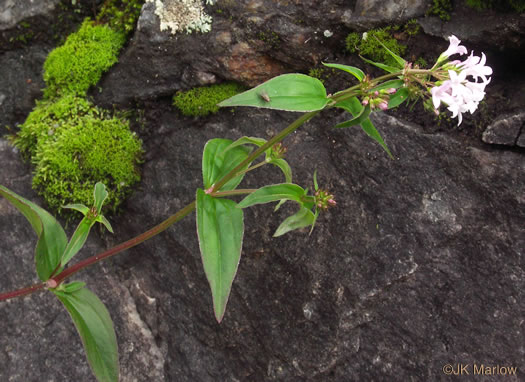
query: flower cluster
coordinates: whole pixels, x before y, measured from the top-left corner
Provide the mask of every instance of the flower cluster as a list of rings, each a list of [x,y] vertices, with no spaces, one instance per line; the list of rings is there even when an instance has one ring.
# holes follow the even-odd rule
[[[367,96],[363,98],[362,103],[365,106],[369,104],[371,109],[373,109],[377,107],[383,111],[388,109],[388,102],[391,94],[397,93],[395,88],[389,88],[387,89],[382,89],[378,91],[377,90]]]
[[[437,111],[441,103],[443,103],[448,106],[448,110],[452,112],[452,117],[458,117],[458,126],[462,121],[462,113],[469,111],[472,114],[477,108],[480,101],[484,98],[486,85],[490,82],[491,68],[485,65],[486,59],[484,54],[480,57],[474,55],[472,51],[470,55],[464,62],[457,60],[445,63],[450,56],[457,54],[463,55],[468,53],[465,46],[460,45],[460,40],[453,35],[449,37],[450,45],[448,49],[441,54],[435,66],[444,71],[448,74],[448,79],[443,81],[438,82],[439,86],[435,86],[431,90],[433,105]]]
[[[315,197],[315,205],[320,209],[325,210],[336,205],[336,202],[334,196],[327,191],[323,190],[317,190],[314,195]]]

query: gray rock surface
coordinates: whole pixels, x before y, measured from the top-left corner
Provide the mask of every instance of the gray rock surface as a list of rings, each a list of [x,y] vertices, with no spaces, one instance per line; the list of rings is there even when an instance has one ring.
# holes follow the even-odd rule
[[[525,112],[518,113],[502,116],[498,118],[490,124],[484,132],[482,138],[484,142],[492,144],[497,144],[511,146],[517,146],[525,147],[521,143],[523,140],[522,135],[524,135],[525,117]]]
[[[21,21],[31,17],[40,16],[46,17],[51,15],[60,0],[3,0],[0,3],[0,31],[6,30],[12,28]]]
[[[40,98],[42,94],[41,90],[45,85],[42,76],[42,66],[51,48],[46,46],[35,45],[24,49],[10,51],[0,55],[0,77],[2,80],[0,83],[0,113],[1,121],[0,136],[9,132],[4,126],[14,127],[15,124],[23,122],[28,114],[34,106],[35,100]]]
[[[367,30],[387,24],[404,23],[410,19],[423,16],[431,4],[431,0],[408,0],[394,1],[372,0],[358,0],[354,11],[350,13],[346,13],[343,21],[350,29]]]
[[[522,15],[499,13],[492,11],[478,11],[468,7],[457,1],[455,9],[450,15],[451,17],[449,21],[445,21],[441,20],[437,17],[429,17],[420,19],[419,22],[425,33],[435,36],[447,37],[451,35],[455,35],[461,40],[467,41],[473,44],[481,44],[497,51],[523,51],[523,43],[525,36],[525,19]]]
[[[429,0],[407,0],[399,2],[383,2],[364,0],[353,2],[322,2],[311,0],[296,2],[279,2],[266,0],[231,2],[223,1],[207,7],[207,13],[213,17],[212,29],[210,33],[189,35],[180,32],[174,35],[167,30],[161,32],[159,18],[155,13],[155,2],[147,2],[142,10],[137,31],[129,46],[121,56],[119,62],[101,82],[102,92],[93,94],[99,103],[107,105],[129,105],[138,100],[152,99],[158,96],[169,96],[181,89],[213,83],[220,79],[234,80],[252,86],[290,70],[306,71],[324,61],[329,61],[340,49],[349,29],[364,30],[380,24],[398,23],[424,14]]]
[[[264,206],[247,209],[243,255],[223,324],[214,321],[208,285],[201,267],[193,214],[154,239],[79,275],[108,305],[117,326],[124,381],[249,381],[447,380],[441,370],[448,363],[525,366],[523,321],[525,276],[523,265],[525,202],[525,158],[522,154],[463,144],[447,135],[425,134],[421,128],[378,113],[373,119],[397,158],[392,160],[359,129],[330,130],[345,117],[335,111],[310,122],[286,141],[296,182],[311,187],[313,170],[317,167],[320,185],[334,191],[338,205],[320,218],[311,236],[301,231],[272,240],[273,231],[295,207],[287,205],[276,213]],[[155,132],[146,142],[148,155],[144,165],[142,185],[127,203],[126,213],[112,220],[116,236],[92,239],[83,257],[137,234],[159,222],[192,200],[195,188],[201,186],[200,153],[206,141],[214,137],[270,136],[293,120],[293,114],[237,109],[234,114],[226,110],[211,118],[191,123],[168,110],[160,115]],[[80,342],[61,307],[43,294],[1,304],[0,345],[6,366],[0,372],[1,380],[32,381],[46,375],[53,381],[90,380],[90,373],[82,359]],[[0,261],[6,275],[0,280],[1,291],[33,282],[31,248],[29,225],[2,201],[2,243]],[[28,171],[4,144],[0,152],[2,163],[10,164],[0,172],[0,182],[31,198]],[[246,176],[247,187],[282,181],[282,175],[264,168],[257,174]],[[68,365],[61,368],[55,364],[54,357]],[[36,349],[46,348],[47,358]]]

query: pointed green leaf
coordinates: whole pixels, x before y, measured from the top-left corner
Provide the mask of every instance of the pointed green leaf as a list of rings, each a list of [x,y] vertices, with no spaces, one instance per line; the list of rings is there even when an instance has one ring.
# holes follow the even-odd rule
[[[380,144],[392,159],[394,159],[394,158],[381,136],[375,127],[372,123],[370,119],[368,119],[361,123],[362,130],[363,129],[364,130],[366,134]]]
[[[108,193],[104,184],[100,182],[97,182],[94,187],[94,207],[95,207],[98,214],[100,214],[104,202],[108,196]]]
[[[290,231],[308,226],[314,223],[315,217],[311,210],[302,206],[301,209],[295,214],[289,217],[283,221],[276,231],[273,236],[276,237],[280,236]]]
[[[323,83],[317,79],[303,74],[285,74],[273,78],[254,88],[242,93],[236,95],[218,104],[220,107],[235,106],[249,106],[253,107],[302,112],[320,110],[324,108],[329,101]]]
[[[395,93],[391,95],[388,103],[388,107],[389,109],[394,108],[400,105],[408,99],[409,91],[407,88],[403,88],[398,90]]]
[[[245,136],[240,138],[225,148],[223,153],[224,153],[233,148],[239,146],[248,144],[252,144],[257,146],[259,147],[266,143],[266,140],[261,138],[251,137],[250,137]]]
[[[292,181],[292,172],[291,168],[285,159],[272,159],[269,163],[276,166],[280,168],[283,173],[284,174],[286,183],[291,183]]]
[[[350,120],[339,124],[334,127],[337,128],[345,128],[353,126],[362,124],[365,120],[367,120],[371,112],[371,110],[370,105],[366,105],[357,116]]]
[[[205,193],[202,189],[198,189],[196,195],[196,211],[197,231],[200,249],[205,273],[211,288],[215,316],[218,322],[222,320],[234,278],[236,274],[241,254],[243,234],[244,233],[243,214],[242,210],[236,207],[236,203],[231,200],[222,198],[215,198]]]
[[[305,190],[301,187],[295,184],[287,183],[283,183],[281,184],[275,184],[262,187],[245,197],[242,201],[237,204],[237,208],[246,208],[258,204],[263,204],[283,200],[292,200],[302,204],[302,198],[305,194]]]
[[[89,234],[91,227],[94,225],[95,221],[89,221],[88,217],[84,217],[77,227],[70,240],[62,256],[60,265],[63,267],[72,259],[72,257],[78,253],[85,243]]]
[[[230,171],[249,156],[250,149],[244,146],[238,146],[226,151],[224,150],[233,143],[228,139],[221,139],[217,138],[208,141],[205,146],[203,153],[202,166],[204,189],[208,189],[225,176]],[[242,180],[244,173],[232,179],[221,188],[222,191],[234,190]],[[249,166],[248,164],[245,168]]]
[[[346,65],[338,64],[322,63],[323,65],[328,67],[333,68],[339,69],[351,74],[357,78],[360,82],[364,79],[365,75],[365,73],[360,69],[356,67]]]
[[[395,73],[400,71],[400,69],[396,67],[391,66],[384,64],[375,62],[365,58],[363,56],[359,56],[361,57],[361,59],[370,64],[380,68],[390,73]]]
[[[22,213],[30,223],[38,236],[38,240],[35,253],[36,270],[39,278],[43,281],[48,280],[51,275],[59,265],[62,254],[67,244],[67,237],[62,227],[47,211],[4,187],[0,185],[0,195],[2,195]]]
[[[69,204],[61,207],[63,208],[72,209],[76,210],[80,212],[85,216],[89,212],[89,208],[86,206],[82,204]]]
[[[374,36],[376,39],[382,46],[395,60],[398,64],[401,70],[402,69],[406,66],[406,61],[401,57],[393,52],[384,44],[376,37]]]
[[[109,232],[113,233],[113,230],[111,225],[109,221],[102,215],[98,215],[96,219],[96,221],[102,223],[106,228]]]
[[[87,359],[95,376],[99,382],[118,382],[119,378],[119,364],[117,343],[112,321],[106,308],[96,295],[85,288],[81,288],[70,293],[66,292],[55,292],[55,294],[64,305],[70,315],[81,338],[85,351]]]

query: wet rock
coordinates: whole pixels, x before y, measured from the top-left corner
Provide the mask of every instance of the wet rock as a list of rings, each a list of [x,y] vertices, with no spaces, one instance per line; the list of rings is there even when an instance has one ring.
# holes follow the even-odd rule
[[[297,2],[286,2],[265,0],[226,2],[220,2],[205,8],[205,13],[213,18],[210,32],[187,34],[179,29],[175,34],[165,16],[159,17],[157,6],[163,5],[161,10],[171,5],[171,1],[165,0],[165,4],[159,1],[148,1],[143,8],[134,37],[116,65],[101,82],[102,93],[96,91],[92,93],[99,105],[130,105],[135,101],[173,95],[177,90],[204,85],[220,80],[234,80],[249,86],[254,86],[274,76],[291,71],[305,72],[324,61],[328,61],[341,49],[341,45],[348,32],[345,27],[361,30],[381,24],[399,23],[424,14],[429,2],[425,0],[409,0],[393,3],[374,1],[340,2],[320,2],[312,0]],[[175,20],[170,23],[176,25]]]
[[[7,52],[0,55],[0,77],[3,79],[0,83],[0,115],[2,119],[2,128],[0,128],[0,136],[10,132],[3,126],[8,126],[12,128],[17,124],[23,122],[28,114],[34,106],[36,100],[40,98],[42,94],[41,90],[45,85],[42,76],[42,66],[51,48],[46,46],[36,45],[23,49]]]
[[[514,14],[498,13],[494,11],[488,10],[481,11],[470,8],[464,5],[457,4],[453,12],[449,21],[445,21],[441,20],[437,17],[429,17],[420,19],[419,22],[425,33],[434,36],[440,36],[445,38],[451,35],[456,35],[459,39],[472,44],[477,44],[498,51],[522,51],[525,43],[525,19],[522,15]]]
[[[484,132],[482,138],[485,143],[512,146],[518,145],[523,147],[523,139],[520,135],[524,135],[525,117],[525,113],[520,113],[505,115],[498,118],[490,124]]]
[[[397,24],[404,23],[410,19],[423,16],[431,4],[430,0],[413,0],[393,1],[387,2],[380,0],[358,0],[354,11],[345,13],[343,20],[345,24],[350,28],[358,30],[367,30],[387,24]]]
[[[285,141],[296,181],[304,187],[311,186],[313,169],[317,168],[320,185],[334,193],[338,207],[321,216],[311,236],[306,231],[291,233],[275,240],[271,236],[281,221],[297,209],[290,203],[274,214],[268,205],[245,209],[245,235],[242,260],[222,325],[215,323],[208,284],[203,273],[193,214],[152,240],[78,275],[106,302],[116,323],[124,380],[188,381],[249,380],[257,381],[429,380],[439,379],[444,365],[454,361],[496,363],[501,360],[520,369],[525,367],[521,329],[525,275],[520,267],[525,243],[524,216],[525,156],[513,151],[492,151],[460,142],[447,135],[425,134],[421,128],[378,113],[372,117],[397,159],[393,161],[359,129],[330,130],[331,126],[344,120],[344,115],[336,112],[314,119]],[[88,256],[142,232],[193,200],[194,189],[201,186],[200,155],[206,141],[214,137],[270,136],[295,118],[295,114],[237,109],[234,115],[227,110],[203,121],[182,120],[173,112],[155,113],[155,132],[147,142],[148,159],[144,165],[142,187],[128,200],[125,214],[112,220],[115,236],[93,237],[81,256]],[[8,349],[0,378],[28,380],[45,372],[56,381],[91,380],[72,323],[59,305],[46,294],[0,304],[1,349]],[[32,282],[32,233],[27,223],[3,201],[0,256],[5,275],[0,281],[1,291]],[[28,173],[19,165],[13,152],[4,145],[0,157],[12,170],[0,172],[0,182],[32,198]],[[246,178],[246,188],[284,180],[281,174],[265,168]],[[56,363],[37,349],[51,353]]]
[[[46,17],[51,15],[60,0],[48,0],[44,1],[24,0],[3,0],[0,4],[0,31],[6,30],[12,28],[21,21],[31,17],[42,16]]]

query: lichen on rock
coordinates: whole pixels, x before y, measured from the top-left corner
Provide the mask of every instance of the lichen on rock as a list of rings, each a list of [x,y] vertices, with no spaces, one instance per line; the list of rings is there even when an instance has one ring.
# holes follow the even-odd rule
[[[173,35],[180,31],[184,31],[189,34],[195,31],[206,33],[211,30],[211,26],[212,18],[205,12],[202,0],[146,0],[155,4],[155,14],[160,18],[160,31],[169,30]],[[217,0],[205,0],[206,4],[214,4]]]

